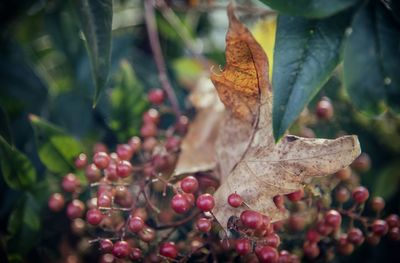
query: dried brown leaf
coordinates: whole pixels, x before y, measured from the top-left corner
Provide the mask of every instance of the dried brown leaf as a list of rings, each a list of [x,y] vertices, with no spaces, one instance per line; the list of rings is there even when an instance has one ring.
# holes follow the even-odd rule
[[[301,138],[296,136],[288,135],[276,144],[272,132],[272,93],[268,80],[268,67],[266,55],[260,46],[256,43],[251,34],[238,20],[233,13],[233,7],[229,6],[228,11],[230,26],[227,35],[227,45],[226,50],[227,64],[222,76],[213,76],[212,78],[221,99],[230,112],[220,130],[217,145],[217,161],[220,166],[223,182],[214,195],[216,203],[213,213],[220,224],[225,228],[230,217],[239,215],[245,209],[252,209],[270,217],[273,222],[286,218],[286,212],[277,208],[273,201],[273,197],[278,194],[287,194],[302,188],[307,178],[322,176],[333,173],[349,165],[360,153],[360,146],[356,136],[344,136],[334,140]],[[246,207],[234,208],[230,207],[227,202],[227,197],[234,192],[240,194],[245,201]]]

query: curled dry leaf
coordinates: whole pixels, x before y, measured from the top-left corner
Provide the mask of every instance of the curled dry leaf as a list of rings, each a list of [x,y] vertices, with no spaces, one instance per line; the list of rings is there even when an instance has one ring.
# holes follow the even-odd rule
[[[198,112],[194,120],[190,125],[187,133],[181,144],[181,150],[174,174],[176,176],[183,174],[212,170],[216,167],[215,142],[217,138],[219,126],[224,114],[224,106],[219,99],[214,87],[208,77],[203,77],[199,79],[195,88],[192,92],[189,99]]]
[[[244,209],[252,209],[270,217],[273,222],[286,218],[286,212],[277,208],[273,201],[273,197],[278,194],[287,194],[302,188],[307,178],[331,174],[349,165],[360,153],[360,146],[356,136],[344,136],[334,140],[303,138],[286,134],[276,145],[272,131],[272,92],[268,79],[268,68],[267,57],[262,49],[242,23],[235,17],[232,4],[228,8],[228,13],[230,24],[226,39],[227,43],[226,54],[227,63],[221,75],[213,75],[212,80],[222,101],[225,105],[228,113],[220,130],[217,142],[217,161],[219,165],[222,178],[222,184],[214,194],[216,204],[213,213],[221,225],[226,229],[228,220],[232,216],[239,216]],[[247,207],[233,208],[228,205],[227,198],[233,191],[242,196]]]

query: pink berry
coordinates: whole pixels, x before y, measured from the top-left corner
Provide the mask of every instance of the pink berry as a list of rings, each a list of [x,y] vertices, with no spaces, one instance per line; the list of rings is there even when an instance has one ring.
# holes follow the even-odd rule
[[[116,152],[118,156],[121,160],[130,160],[132,157],[134,152],[133,151],[132,147],[128,144],[118,144],[117,147]]]
[[[205,212],[211,211],[214,208],[215,204],[214,198],[212,195],[208,194],[203,194],[199,196],[196,201],[196,206],[201,210]]]
[[[157,134],[157,128],[155,124],[148,122],[150,123],[146,123],[141,127],[140,132],[141,136],[145,138],[152,137],[156,136]]]
[[[75,167],[78,169],[82,169],[86,166],[88,161],[87,158],[86,154],[82,153],[75,159]]]
[[[107,208],[111,207],[112,202],[112,198],[110,194],[111,193],[105,192],[104,193],[100,193],[98,196],[97,203],[99,207],[103,208]]]
[[[102,252],[107,253],[112,252],[113,248],[113,242],[109,239],[104,239],[100,241],[100,249]]]
[[[367,200],[369,196],[369,190],[362,186],[359,186],[352,190],[352,196],[355,202],[359,204],[363,203]]]
[[[71,219],[82,217],[85,207],[82,201],[78,200],[79,199],[75,199],[70,203],[68,204],[67,209],[67,216]]]
[[[180,184],[182,190],[187,193],[192,193],[196,192],[199,186],[198,180],[194,177],[192,176],[188,176],[182,180]]]
[[[140,260],[142,256],[142,252],[140,248],[132,248],[130,255],[129,254],[130,259],[135,261]]]
[[[399,216],[395,214],[393,214],[389,215],[386,219],[386,221],[390,229],[391,228],[400,227],[400,220]]]
[[[245,255],[249,253],[250,253],[251,249],[251,244],[249,239],[245,238],[240,238],[242,239],[238,239],[235,244],[235,248],[236,252],[240,255]]]
[[[123,160],[118,163],[116,169],[117,171],[117,175],[121,178],[125,178],[131,175],[133,171],[133,168],[130,162],[125,160]]]
[[[210,220],[206,218],[199,218],[196,223],[196,225],[197,229],[201,232],[206,233],[210,231],[212,226]]]
[[[339,228],[341,224],[342,218],[339,212],[335,210],[331,210],[327,212],[325,216],[325,220],[326,224],[327,224],[335,229],[337,229]]]
[[[94,164],[100,169],[104,169],[107,168],[110,163],[110,158],[106,152],[98,152],[94,154],[93,160]]]
[[[317,103],[316,108],[316,113],[317,117],[324,120],[328,120],[332,118],[334,114],[334,110],[332,105],[329,99],[325,98],[323,98]]]
[[[96,225],[100,224],[104,216],[101,212],[101,211],[95,208],[88,210],[86,214],[86,220],[88,223],[92,225]]]
[[[262,246],[256,253],[258,260],[259,258],[260,263],[276,263],[278,259],[278,253],[276,249],[268,246]]]
[[[351,243],[355,245],[361,245],[364,241],[364,236],[361,230],[357,228],[352,228],[348,231],[347,236],[347,240]]]
[[[160,119],[160,115],[158,111],[155,109],[150,109],[144,113],[142,118],[145,125],[146,124],[152,124],[157,125]]]
[[[101,178],[101,172],[98,167],[94,164],[91,164],[87,166],[85,172],[86,178],[87,178],[89,182],[93,183],[99,181]]]
[[[228,196],[228,201],[229,205],[235,208],[240,207],[242,205],[243,201],[242,197],[238,194],[234,193]]]
[[[377,219],[375,220],[374,220],[371,227],[374,234],[378,236],[382,236],[388,233],[389,227],[386,221],[385,220]]]
[[[310,259],[314,259],[318,257],[320,253],[320,250],[317,244],[315,243],[311,243],[306,241],[303,246],[303,250],[306,257]]]
[[[74,174],[70,173],[63,177],[62,184],[62,189],[66,192],[72,193],[77,191],[80,186],[80,182],[79,180]]]
[[[58,212],[62,210],[64,206],[65,202],[63,195],[62,195],[59,193],[53,193],[50,197],[48,201],[48,205],[50,210],[54,212]]]

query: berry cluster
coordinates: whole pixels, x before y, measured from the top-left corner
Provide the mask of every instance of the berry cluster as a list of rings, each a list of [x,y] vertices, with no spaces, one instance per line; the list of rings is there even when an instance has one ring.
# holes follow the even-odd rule
[[[51,195],[48,201],[49,209],[54,212],[64,211],[71,222],[71,231],[78,236],[90,236],[92,247],[99,251],[99,262],[132,261],[159,262],[163,260],[185,262],[190,260],[230,262],[236,260],[247,262],[286,263],[300,262],[303,257],[313,260],[330,259],[336,254],[348,255],[365,242],[375,246],[385,236],[394,241],[400,240],[400,221],[398,216],[393,214],[381,220],[385,204],[383,198],[375,197],[369,201],[369,191],[355,182],[353,170],[364,171],[369,169],[370,163],[368,155],[363,154],[349,167],[345,168],[328,180],[337,182],[332,192],[332,186],[316,188],[308,187],[286,195],[278,195],[273,198],[276,208],[289,209],[290,215],[286,221],[272,223],[269,217],[249,209],[242,197],[236,193],[231,193],[226,201],[231,207],[243,210],[239,218],[231,217],[227,234],[216,222],[211,211],[216,204],[212,194],[217,188],[219,183],[211,173],[198,173],[179,178],[173,174],[180,147],[181,138],[187,130],[188,119],[181,115],[170,127],[162,128],[164,92],[155,88],[147,96],[153,107],[142,115],[143,124],[140,130],[140,137],[132,137],[128,142],[117,145],[111,152],[106,145],[99,143],[94,146],[92,155],[81,153],[75,160],[76,171],[65,175],[61,182],[61,191]],[[321,119],[327,120],[333,117],[333,110],[328,99],[323,99],[317,106],[316,116]],[[369,216],[367,206],[375,215]]]

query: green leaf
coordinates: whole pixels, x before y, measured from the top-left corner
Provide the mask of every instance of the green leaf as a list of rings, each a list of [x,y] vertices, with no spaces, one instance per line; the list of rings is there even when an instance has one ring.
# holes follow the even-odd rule
[[[79,18],[83,33],[85,37],[92,70],[92,75],[95,87],[95,94],[93,106],[95,106],[99,99],[101,93],[107,83],[110,65],[110,56],[112,32],[113,0],[76,0],[73,2],[78,12]]]
[[[273,9],[283,13],[296,16],[302,16],[310,18],[321,18],[330,16],[335,14],[350,7],[359,1],[357,0],[283,0],[259,0],[266,4]]]
[[[345,45],[344,58],[344,83],[351,98],[356,107],[369,114],[379,114],[385,110],[385,103],[395,108],[398,112],[400,109],[400,76],[399,72],[400,64],[400,27],[394,20],[390,13],[379,3],[372,2],[358,11],[355,16],[351,26],[352,31],[347,40]]]
[[[142,86],[138,80],[130,64],[126,61],[121,61],[120,70],[116,77],[115,86],[113,89],[110,97],[111,101],[110,105],[111,109],[111,117],[108,122],[111,129],[116,132],[119,141],[127,141],[132,135],[137,135],[141,124],[141,117],[143,113],[148,107],[148,102]]]
[[[349,22],[349,13],[345,12],[330,18],[322,20],[311,20],[299,17],[295,17],[280,15],[278,19],[274,57],[273,76],[272,83],[274,95],[273,100],[273,126],[275,139],[279,139],[296,119],[306,105],[315,95],[321,87],[325,84],[340,61],[341,48],[345,33],[345,29]]]
[[[380,196],[384,198],[386,200],[388,200],[397,192],[400,181],[400,160],[396,160],[396,161],[391,162],[387,167],[380,172],[378,177],[376,181],[373,186],[373,192],[374,196]]]
[[[43,120],[36,116],[32,115],[30,117],[31,123],[34,129],[38,150],[39,157],[42,162],[51,172],[58,173],[65,173],[74,170],[74,159],[83,151],[80,143],[74,138],[63,131],[59,128]]]
[[[37,176],[36,171],[31,162],[24,154],[20,152],[16,149],[8,144],[2,136],[0,136],[0,160],[1,170],[4,180],[9,187],[17,190],[21,190],[30,189],[36,181]]]
[[[39,206],[35,200],[29,195],[24,195],[11,214],[9,218],[7,229],[9,234],[7,242],[8,251],[10,255],[14,254],[26,254],[36,245],[40,228]]]

